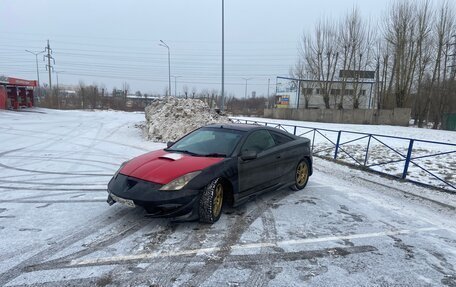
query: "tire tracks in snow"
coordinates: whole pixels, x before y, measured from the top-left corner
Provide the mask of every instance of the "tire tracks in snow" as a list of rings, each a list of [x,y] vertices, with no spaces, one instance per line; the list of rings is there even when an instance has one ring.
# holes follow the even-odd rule
[[[242,235],[250,226],[254,221],[261,217],[264,225],[265,236],[273,240],[277,240],[277,233],[275,223],[272,212],[268,211],[271,203],[278,201],[292,193],[292,191],[282,190],[275,194],[269,199],[264,198],[269,195],[262,195],[254,202],[249,202],[248,205],[255,204],[254,209],[246,213],[247,204],[237,208],[238,214],[240,209],[245,212],[241,215],[236,215],[229,228],[223,231],[226,233],[221,242],[221,246],[220,251],[213,254],[202,256],[195,253],[189,255],[166,258],[166,260],[160,259],[160,276],[151,281],[151,274],[157,273],[155,260],[134,260],[126,265],[129,266],[145,262],[150,263],[149,267],[130,275],[119,282],[115,281],[121,285],[154,284],[161,286],[168,286],[183,274],[188,273],[194,273],[189,279],[183,282],[178,282],[183,286],[199,286],[203,284],[211,277],[230,255],[231,247],[237,243]],[[180,250],[185,250],[189,248],[196,249],[202,248],[208,232],[211,230],[211,225],[198,223],[196,232],[190,232],[187,238],[178,243]],[[263,276],[258,279],[259,282],[268,281],[268,277]],[[194,262],[201,262],[203,265],[195,269]],[[117,271],[124,270],[124,267]]]
[[[44,174],[64,175],[72,175],[81,176],[79,175],[86,176],[111,176],[114,174],[110,173],[108,174],[98,173],[100,174],[92,173],[88,173],[82,172],[78,173],[66,172],[48,171],[44,171],[28,169],[19,168],[11,166],[10,166],[0,163],[0,167],[7,169],[25,172],[31,173]]]
[[[59,238],[63,238],[50,246],[38,252],[24,260],[8,270],[0,274],[0,286],[6,285],[9,282],[19,276],[30,266],[38,265],[54,255],[75,243],[88,237],[96,233],[101,229],[118,221],[121,221],[124,216],[128,214],[128,209],[120,209],[113,213],[112,211],[105,212],[101,218],[90,221],[90,226],[86,226],[82,229],[75,228],[68,234],[63,236],[59,236]]]
[[[279,273],[282,271],[282,267],[274,267],[274,263],[269,260],[265,260],[262,264],[256,264],[252,266],[247,264],[246,267],[252,269],[248,279],[246,281],[246,286],[266,286],[268,281],[272,279]],[[278,239],[276,224],[274,216],[271,210],[271,208],[267,208],[263,214],[261,215],[261,219],[263,226],[262,242],[277,243]],[[277,253],[284,253],[284,250],[278,247],[272,247],[273,251]],[[261,247],[258,253],[263,254],[266,249],[270,249],[271,247],[267,248]]]
[[[225,236],[223,237],[220,250],[204,262],[204,266],[199,269],[185,284],[187,286],[200,286],[210,278],[224,262],[226,257],[230,255],[232,248],[232,246],[236,244],[247,229],[259,218],[266,212],[270,204],[274,202],[279,201],[292,193],[293,192],[290,190],[283,189],[276,192],[272,198],[269,199],[265,198],[271,194],[265,194],[258,196],[254,202],[257,206],[244,216],[238,216],[230,229],[226,230]],[[264,221],[270,228],[273,224],[275,230],[275,222],[268,219]]]
[[[141,220],[144,223],[137,223],[133,226],[129,227],[119,234],[115,233],[113,236],[109,236],[101,241],[93,244],[89,244],[89,248],[53,260],[26,267],[24,271],[29,272],[45,270],[51,270],[72,268],[76,268],[70,264],[73,260],[77,260],[94,252],[102,250],[107,247],[131,236],[144,227],[158,221],[165,222],[164,220],[145,218]],[[107,273],[100,276],[97,281],[109,280],[114,284],[120,286],[134,286],[141,282],[145,283],[150,282],[150,268],[145,268],[141,269],[133,266],[141,262],[124,262]],[[161,277],[158,278],[159,286],[167,286],[172,279],[180,274],[179,270],[183,270],[184,267],[192,261],[184,261],[185,266],[181,267],[182,261],[177,258],[174,260],[169,260],[160,265],[161,272]],[[147,234],[153,241],[146,247],[153,250],[162,247],[161,245],[171,238],[178,230],[179,224],[170,222],[163,226],[159,231]],[[201,243],[200,237],[196,233],[189,230],[188,237],[181,241],[179,245],[185,248],[197,243]],[[93,278],[77,279],[78,284],[85,285],[85,282],[93,281]],[[53,282],[54,286],[61,286],[67,283],[64,279],[63,281]],[[135,268],[135,273],[127,272]]]
[[[62,183],[48,182],[30,181],[24,180],[26,181],[18,181],[4,180],[0,179],[0,183],[7,184],[13,184],[32,185],[51,186],[96,186],[101,185],[105,186],[107,184],[105,183],[100,183],[96,184],[92,183]]]
[[[122,227],[113,231],[102,239],[96,238],[96,240],[86,244],[86,248],[61,257],[59,258],[48,261],[34,265],[30,265],[23,269],[27,272],[30,272],[40,270],[59,269],[63,262],[70,262],[101,250],[121,241],[122,240],[127,238],[148,225],[151,224],[151,219],[144,216],[138,220],[136,215],[140,216],[137,209],[133,214],[131,213],[127,215],[134,218],[128,219],[125,225],[125,222]]]
[[[140,268],[136,268],[134,273],[127,275],[125,272],[121,273],[123,277],[115,279],[115,283],[122,286],[134,286],[140,284],[155,284],[158,286],[168,286],[180,276],[184,273],[188,265],[193,263],[192,258],[196,258],[196,253],[185,257],[186,261],[181,258],[170,258],[161,262],[160,263],[159,277],[151,279],[151,274],[156,274],[157,272],[155,264],[149,264],[149,266],[141,269]],[[174,235],[177,231],[181,231],[179,227],[187,228],[186,236],[179,242],[172,245],[179,245],[181,251],[190,248],[200,248],[202,247],[207,236],[207,232],[211,230],[211,226],[203,223],[186,223],[188,224],[169,223],[172,228],[168,231],[164,231],[157,241],[154,241],[153,244],[148,246],[148,249],[163,248],[162,244],[163,244]],[[126,264],[122,264],[110,273],[113,274],[132,269],[136,265],[139,263],[143,263],[143,261],[133,261]],[[144,262],[149,263],[149,261]]]

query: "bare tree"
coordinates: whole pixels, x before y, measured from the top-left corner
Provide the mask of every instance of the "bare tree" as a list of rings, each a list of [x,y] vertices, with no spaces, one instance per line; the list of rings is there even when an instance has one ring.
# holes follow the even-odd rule
[[[425,111],[425,107],[423,99],[425,94],[423,90],[423,82],[425,78],[425,74],[428,70],[431,62],[432,52],[431,44],[432,44],[431,34],[432,30],[432,20],[433,12],[430,7],[430,1],[427,0],[420,3],[416,12],[417,22],[417,36],[416,41],[417,51],[415,55],[416,67],[417,75],[414,100],[413,104],[414,124],[418,123],[419,127],[422,127]]]
[[[361,53],[360,51],[361,47],[361,41],[363,41],[364,36],[364,32],[358,10],[355,7],[350,14],[346,15],[340,26],[339,35],[339,42],[341,53],[341,66],[342,70],[355,70],[357,56]],[[344,97],[347,92],[347,76],[343,75],[340,80],[342,81],[341,89],[340,98],[337,104],[337,108],[343,109]],[[349,95],[354,96],[353,89],[351,89]],[[337,97],[335,97],[334,101],[337,102]]]
[[[317,82],[313,80],[313,75],[310,71],[310,68],[306,66],[308,62],[301,60],[300,58],[294,68],[290,72],[291,76],[296,78],[306,80],[300,83],[300,89],[298,97],[302,94],[304,98],[304,108],[307,109],[309,108],[309,104],[312,97],[314,88],[317,86]],[[298,107],[299,108],[300,104]]]
[[[410,95],[412,81],[414,77],[416,65],[416,30],[417,24],[415,12],[417,9],[416,3],[411,1],[399,1],[394,3],[388,11],[385,19],[383,32],[386,41],[391,48],[392,56],[392,65],[387,94],[388,97],[393,97],[394,101],[387,104],[392,104],[392,107],[405,107],[408,103]]]
[[[359,108],[365,95],[365,81],[355,73],[342,73],[337,77],[336,70],[348,70],[352,71],[375,70],[375,106],[380,109],[389,108],[412,108],[414,118],[420,127],[426,122],[433,122],[433,127],[437,129],[444,113],[454,112],[456,104],[455,92],[456,60],[456,18],[453,0],[446,0],[436,9],[431,0],[395,0],[388,9],[383,19],[378,23],[381,33],[377,34],[370,22],[364,20],[357,9],[355,8],[342,18],[337,29],[333,21],[323,19],[319,21],[311,32],[303,33],[298,50],[299,59],[289,74],[298,79],[311,79],[318,88],[318,93],[323,96],[325,107],[344,108],[351,101],[351,108]],[[312,95],[306,81],[302,81],[300,93],[304,96],[306,109]],[[335,80],[339,80],[335,88]]]
[[[455,14],[452,6],[450,6],[449,1],[445,1],[440,8],[437,14],[437,19],[435,24],[436,50],[437,57],[436,57],[431,84],[432,88],[427,101],[428,110],[427,119],[429,120],[431,111],[433,115],[433,128],[437,128],[442,119],[442,117],[449,100],[448,93],[449,95],[448,84],[448,62],[450,50],[450,44],[452,36],[455,34],[455,19],[454,21]],[[435,96],[435,100],[431,98]]]
[[[354,8],[350,13],[346,15],[340,26],[338,37],[339,38],[340,62],[340,66],[342,70],[349,70],[356,71],[367,70],[368,68],[372,68],[373,61],[372,61],[374,50],[375,34],[371,28],[370,23],[363,20],[357,8]],[[337,96],[334,97],[335,104],[339,109],[343,109],[344,99],[345,96],[349,96],[351,100],[353,109],[356,109],[360,107],[360,98],[365,95],[363,92],[363,82],[364,82],[358,73],[354,73],[357,77],[351,78],[352,84],[347,91],[347,74],[342,75],[340,79],[342,82],[340,95],[337,103]]]
[[[216,107],[216,106],[220,107],[221,106],[219,102],[218,91],[217,89],[212,89],[210,93],[210,96],[209,105],[211,109]]]
[[[375,66],[376,66],[375,70],[376,76],[375,75],[376,89],[375,88],[376,108],[378,109],[384,109],[385,103],[387,96],[387,78],[389,66],[389,45],[383,43],[383,42],[379,37],[375,46]]]
[[[169,87],[167,86],[165,86],[164,91],[164,96],[167,97],[168,97],[169,93]]]
[[[185,96],[185,100],[186,98],[187,100],[188,96],[189,89],[187,85],[184,85],[183,88],[183,92]]]
[[[195,96],[197,92],[197,91],[196,87],[192,87],[192,98],[195,98]]]
[[[81,100],[81,108],[84,109],[85,109],[87,104],[86,101],[86,94],[87,94],[84,82],[83,81],[79,81],[78,93]]]
[[[308,34],[304,33],[302,36],[299,52],[301,58],[307,65],[312,76],[318,83],[320,92],[323,96],[324,103],[326,108],[330,109],[330,96],[333,84],[339,57],[339,53],[337,49],[337,32],[336,25],[332,22],[328,20],[322,20],[315,25],[314,34]]]

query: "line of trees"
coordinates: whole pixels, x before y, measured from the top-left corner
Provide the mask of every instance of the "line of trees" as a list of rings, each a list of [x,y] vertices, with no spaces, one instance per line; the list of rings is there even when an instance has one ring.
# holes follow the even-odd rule
[[[364,19],[356,7],[338,21],[330,19],[321,19],[311,31],[303,33],[298,53],[300,58],[290,72],[296,78],[314,80],[307,85],[301,85],[301,93],[304,97],[307,107],[313,93],[307,93],[309,86],[318,88],[327,108],[335,107],[341,109],[348,97],[354,109],[359,108],[363,78],[349,78],[337,72],[341,70],[351,70],[355,71],[366,70],[375,71],[375,100],[374,107],[380,109],[403,108],[412,108],[412,116],[420,128],[424,123],[433,122],[436,129],[441,121],[443,114],[456,111],[455,73],[456,69],[456,27],[454,2],[449,0],[441,2],[440,6],[431,5],[431,0],[398,0],[390,5],[385,14],[377,23]],[[330,92],[334,87],[334,81],[339,81],[339,87],[342,92],[335,95]],[[347,81],[351,81],[350,94],[345,91]]]
[[[80,81],[78,85],[70,88],[54,87],[52,90],[40,88],[40,92],[36,91],[37,99],[40,94],[37,104],[42,107],[61,109],[109,109],[120,110],[137,111],[144,110],[145,106],[148,105],[153,98],[159,97],[159,95],[142,94],[139,90],[135,92],[134,97],[131,96],[129,84],[124,82],[121,89],[113,88],[112,91],[108,91],[104,84],[100,85],[96,84],[87,85]]]
[[[227,112],[232,114],[255,115],[259,116],[263,115],[266,104],[272,103],[272,97],[269,101],[266,97],[253,97],[245,99],[236,98],[233,94],[228,94],[225,98],[225,107]],[[191,92],[189,92],[189,88],[185,85],[183,88],[183,93],[180,97],[184,98],[199,99],[207,103],[211,109],[215,109],[220,108],[221,104],[221,97],[218,89],[204,89],[198,92],[196,88],[192,88]]]
[[[168,93],[166,88],[163,95],[156,95],[144,94],[139,91],[135,92],[133,98],[129,92],[130,88],[128,83],[124,82],[121,89],[114,88],[109,92],[104,85],[93,84],[87,85],[81,81],[78,85],[69,89],[53,87],[52,91],[48,89],[41,89],[35,95],[41,95],[37,104],[42,107],[61,109],[108,109],[134,111],[144,110],[145,106],[149,104],[155,98],[162,97]],[[263,111],[266,103],[272,104],[273,99],[268,99],[264,97],[259,97],[244,99],[238,99],[232,94],[225,96],[225,108],[228,113],[250,115],[263,115]],[[190,99],[199,99],[207,103],[211,109],[219,109],[221,101],[220,92],[216,89],[203,89],[199,92],[194,86],[191,90],[185,85],[178,97]]]

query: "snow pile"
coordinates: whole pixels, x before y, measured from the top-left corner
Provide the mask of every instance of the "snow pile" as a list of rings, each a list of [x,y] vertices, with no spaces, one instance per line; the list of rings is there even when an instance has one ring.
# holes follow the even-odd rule
[[[170,98],[154,100],[150,105],[145,108],[146,126],[146,132],[148,139],[164,142],[169,141],[174,141],[178,139],[196,128],[209,124],[218,123],[230,123],[229,118],[210,110],[209,106],[201,100],[197,99],[181,99],[170,97]]]

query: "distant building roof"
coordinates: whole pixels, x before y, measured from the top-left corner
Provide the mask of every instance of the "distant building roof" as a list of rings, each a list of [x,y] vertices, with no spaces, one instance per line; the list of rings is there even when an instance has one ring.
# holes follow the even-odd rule
[[[33,87],[37,86],[37,82],[33,80],[28,80],[10,77],[5,76],[1,75],[3,76],[0,76],[0,84],[14,85],[17,86],[28,86]]]

